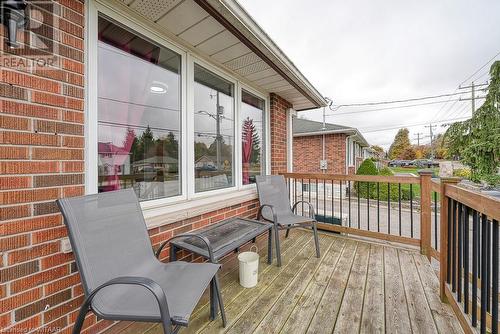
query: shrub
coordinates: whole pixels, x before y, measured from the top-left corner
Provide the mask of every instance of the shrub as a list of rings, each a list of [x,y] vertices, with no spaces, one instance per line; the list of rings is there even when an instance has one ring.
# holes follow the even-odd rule
[[[454,169],[453,172],[453,176],[464,178],[466,179],[470,179],[471,177],[471,170],[468,168],[462,168],[458,169]]]
[[[378,175],[378,171],[376,167],[376,166],[371,158],[367,159],[365,159],[359,167],[356,173],[358,175]]]
[[[359,197],[366,198],[368,197],[368,192],[370,193],[369,197],[373,199],[374,193],[376,197],[376,183],[360,182],[354,182],[354,192],[358,194]],[[378,175],[378,171],[375,164],[371,158],[364,160],[357,170],[356,175]]]
[[[380,201],[387,201],[389,196],[389,190],[390,192],[390,197],[391,201],[397,201],[399,196],[399,188],[398,184],[392,183],[388,186],[387,183],[380,183],[379,186],[378,197],[377,194],[377,183],[367,182],[355,182],[353,191],[361,198],[380,199]],[[401,200],[410,200],[410,192],[409,185],[403,184],[401,186]],[[376,175],[387,176],[393,176],[394,174],[389,168],[385,167],[378,171]],[[412,189],[413,193],[413,199],[416,199],[415,187]],[[374,175],[372,174],[362,174],[356,173],[359,175]]]
[[[482,178],[489,186],[494,186],[492,187],[500,186],[500,175],[490,174],[486,175],[483,175]]]

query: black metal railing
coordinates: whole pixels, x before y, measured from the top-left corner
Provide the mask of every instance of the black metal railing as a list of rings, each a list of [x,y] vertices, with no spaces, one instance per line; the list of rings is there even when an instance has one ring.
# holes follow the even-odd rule
[[[417,245],[420,237],[420,216],[417,210],[420,206],[420,193],[415,185],[420,182],[419,177],[390,177],[347,175],[304,174],[285,173],[291,204],[304,199],[314,206],[316,216],[321,228],[327,225],[334,225],[356,230],[377,233],[397,237],[395,241],[411,241],[410,244]],[[308,215],[309,206],[299,204],[298,213]],[[331,226],[326,226],[329,230]]]
[[[481,211],[480,206],[471,206],[450,197],[448,208],[448,247],[447,255],[448,269],[446,281],[451,286],[451,290],[455,295],[456,301],[461,307],[464,314],[470,316],[471,326],[475,328],[479,327],[481,334],[490,331],[494,334],[498,333],[498,322],[499,246],[499,224],[498,220]]]

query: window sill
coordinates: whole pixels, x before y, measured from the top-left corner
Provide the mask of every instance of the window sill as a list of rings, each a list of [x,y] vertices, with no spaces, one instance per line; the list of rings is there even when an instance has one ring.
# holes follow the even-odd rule
[[[258,198],[256,188],[252,187],[247,189],[237,190],[215,196],[214,195],[173,203],[166,204],[160,206],[142,209],[148,229],[165,225],[194,217],[221,209]]]

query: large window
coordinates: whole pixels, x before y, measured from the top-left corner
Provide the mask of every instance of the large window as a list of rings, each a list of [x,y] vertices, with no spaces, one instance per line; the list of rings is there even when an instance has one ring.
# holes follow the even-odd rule
[[[180,163],[181,87],[181,56],[166,48],[157,45],[101,17],[98,23],[99,40],[98,49],[98,191],[106,191],[132,187],[141,200],[175,196],[181,193]]]
[[[260,175],[265,173],[265,162],[264,145],[265,141],[264,134],[264,119],[265,101],[243,90],[242,93],[242,99],[240,115],[242,124],[242,183],[245,184],[255,183],[255,176]]]
[[[235,131],[234,122],[234,87],[232,83],[196,64],[194,68],[194,149],[195,191],[200,192],[230,187],[234,186],[234,135]]]
[[[89,145],[87,149],[89,154],[87,180],[88,192],[103,192],[129,188],[133,188],[140,201],[161,200],[143,204],[144,208],[161,206],[167,203],[196,199],[202,200],[215,194],[220,194],[254,184],[256,176],[264,174],[266,170],[267,114],[267,101],[261,95],[226,72],[198,59],[196,55],[154,34],[125,17],[104,9],[98,16],[97,26],[89,25],[89,31],[95,31],[96,48],[89,48],[88,137],[95,145]]]

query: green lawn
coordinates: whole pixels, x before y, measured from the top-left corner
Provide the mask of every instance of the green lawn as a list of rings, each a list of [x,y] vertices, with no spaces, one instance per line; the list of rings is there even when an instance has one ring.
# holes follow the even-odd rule
[[[388,167],[394,172],[392,173],[405,174],[411,174],[418,175],[418,171],[422,169],[421,168],[409,167]],[[415,198],[420,198],[420,186],[419,184],[415,184],[411,187],[415,195]],[[434,172],[434,176],[439,174],[439,168],[432,168],[430,169]],[[402,185],[402,189],[408,189],[409,191],[409,185]],[[439,199],[439,193],[438,195],[438,201]]]
[[[413,174],[418,175],[418,171],[422,169],[423,168],[409,167],[388,167],[394,172],[392,173],[405,174]],[[433,170],[436,175],[439,173],[439,168],[431,168],[431,170]]]

